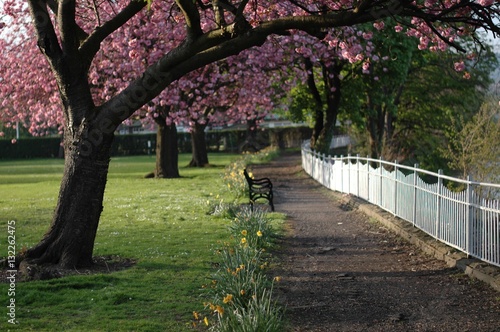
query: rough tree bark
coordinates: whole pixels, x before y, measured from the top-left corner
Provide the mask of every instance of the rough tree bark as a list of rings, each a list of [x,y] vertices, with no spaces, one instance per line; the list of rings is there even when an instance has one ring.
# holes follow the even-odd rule
[[[178,165],[178,140],[177,130],[175,124],[167,125],[163,124],[158,126],[156,138],[156,165],[154,174],[156,178],[176,178],[180,177]]]
[[[110,158],[111,145],[114,137],[113,132],[105,134],[99,129],[100,124],[95,121],[83,121],[76,132],[72,133],[68,128],[65,132],[64,140],[65,150],[65,166],[57,203],[52,222],[48,231],[37,245],[27,251],[25,255],[25,264],[55,264],[64,268],[74,268],[92,265],[92,255],[97,228],[103,207],[102,203],[105,189]]]
[[[307,85],[311,94],[312,94],[315,103],[313,107],[314,116],[313,114],[314,121],[312,134],[310,142],[312,150],[317,150],[319,135],[323,131],[324,125],[324,119],[323,104],[320,93],[316,85],[315,79],[313,71],[313,64],[309,58],[304,58],[305,68],[308,73],[307,80]]]
[[[176,125],[173,122],[169,125],[166,124],[166,117],[168,114],[168,110],[164,110],[159,116],[154,119],[158,127],[157,129],[156,142],[156,162],[154,174],[154,178],[176,178],[180,177],[178,165],[178,138]]]
[[[188,166],[191,167],[204,167],[209,165],[207,148],[205,132],[206,125],[196,122],[192,129],[191,134],[192,158]]]

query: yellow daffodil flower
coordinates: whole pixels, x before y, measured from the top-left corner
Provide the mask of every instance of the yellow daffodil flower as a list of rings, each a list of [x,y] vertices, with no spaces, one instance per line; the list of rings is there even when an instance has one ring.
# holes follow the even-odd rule
[[[225,298],[224,296],[223,303],[228,303],[232,301],[233,297],[233,295],[232,294],[228,294]]]
[[[215,311],[216,312],[221,316],[224,314],[224,308],[219,305],[217,305]]]

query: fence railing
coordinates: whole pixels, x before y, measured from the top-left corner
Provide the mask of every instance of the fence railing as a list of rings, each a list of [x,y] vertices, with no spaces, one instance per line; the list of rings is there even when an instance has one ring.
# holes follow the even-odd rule
[[[414,167],[410,167],[377,159],[362,158],[358,156],[338,157],[325,156],[312,151],[307,141],[302,147],[302,166],[306,173],[329,189],[357,196],[411,223],[434,238],[471,256],[500,267],[500,201],[499,197],[500,185],[463,180],[443,175],[441,171],[434,173]],[[464,187],[461,191],[449,190],[450,184],[454,187]],[[425,177],[428,182],[424,181],[421,177]]]

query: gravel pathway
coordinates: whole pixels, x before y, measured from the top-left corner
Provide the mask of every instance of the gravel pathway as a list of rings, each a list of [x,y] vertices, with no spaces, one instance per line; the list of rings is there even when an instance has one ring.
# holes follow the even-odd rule
[[[378,331],[382,332],[399,331],[453,331],[500,332],[500,294],[489,286],[470,278],[457,269],[451,268],[444,263],[424,254],[416,247],[404,241],[350,205],[328,190],[322,187],[301,170],[299,153],[288,153],[269,164],[251,166],[255,177],[271,177],[274,186],[276,211],[288,215],[287,233],[277,254],[280,261],[273,274],[283,277],[277,289],[279,301],[286,306],[286,317],[289,323],[289,331]]]

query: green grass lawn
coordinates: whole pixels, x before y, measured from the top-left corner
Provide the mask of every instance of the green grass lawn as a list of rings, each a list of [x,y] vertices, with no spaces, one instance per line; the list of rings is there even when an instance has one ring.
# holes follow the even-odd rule
[[[217,242],[226,240],[228,221],[207,214],[207,200],[218,194],[226,201],[233,200],[220,179],[224,167],[239,156],[226,154],[210,154],[209,159],[213,167],[198,169],[185,168],[191,155],[180,155],[180,179],[143,179],[144,175],[154,169],[155,158],[149,156],[112,158],[101,219],[95,245],[94,256],[111,255],[134,259],[138,263],[129,269],[109,274],[81,275],[43,281],[16,283],[15,297],[17,326],[7,323],[8,285],[3,283],[0,299],[3,309],[0,330],[41,331],[182,331],[191,330],[192,311],[203,308],[201,285],[205,284],[213,271],[211,264],[215,259],[213,251],[217,246]],[[62,160],[42,160],[0,161],[0,226],[2,230],[0,256],[7,256],[7,222],[14,219],[16,228],[16,250],[36,244],[48,228],[56,202],[63,166]]]

